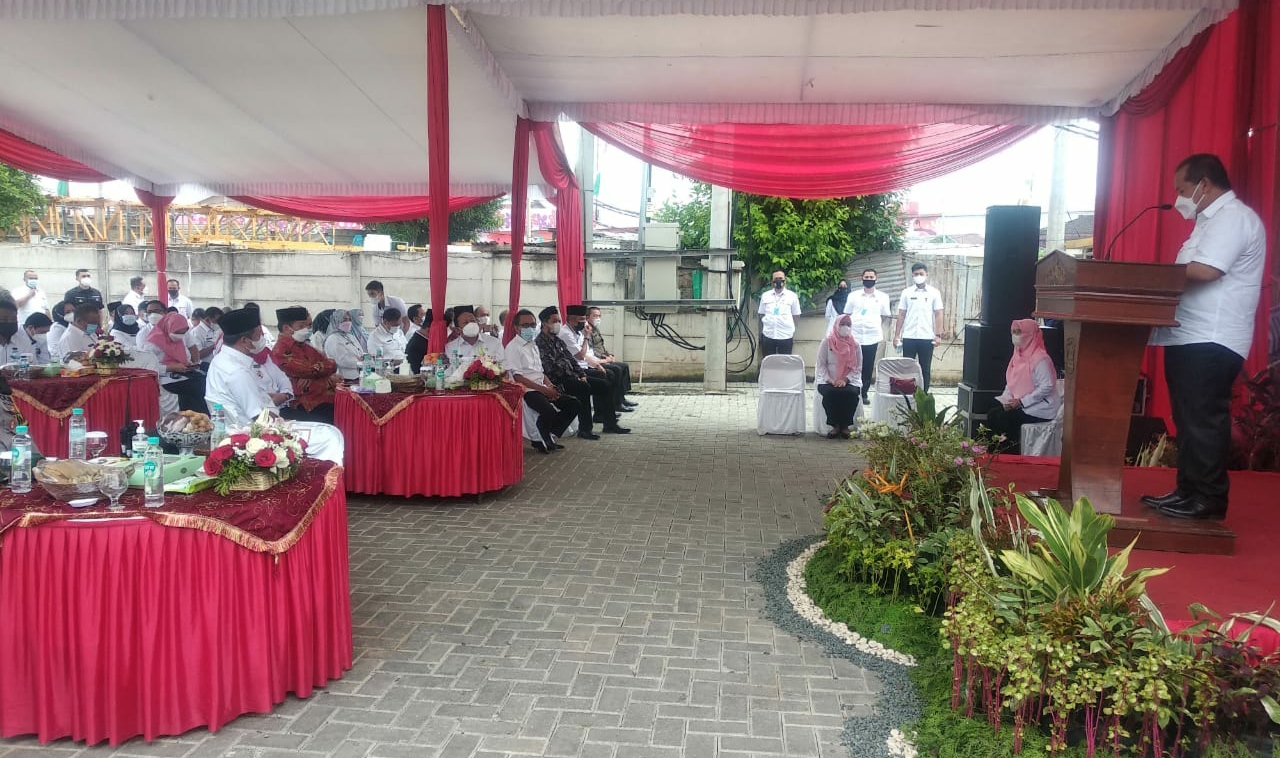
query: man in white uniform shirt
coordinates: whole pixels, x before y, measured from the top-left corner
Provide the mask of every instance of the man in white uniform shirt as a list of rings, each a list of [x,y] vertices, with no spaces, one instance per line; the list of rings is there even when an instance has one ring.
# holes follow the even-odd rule
[[[794,317],[801,315],[801,309],[798,295],[785,287],[786,280],[785,273],[781,271],[775,271],[772,276],[773,288],[762,294],[758,312],[761,317],[761,357],[776,354],[792,354],[795,329]]]
[[[378,326],[370,333],[368,341],[368,353],[376,358],[380,355],[385,360],[404,361],[406,354],[407,339],[402,329],[402,313],[394,308],[385,308],[382,313],[382,319]]]
[[[145,279],[140,276],[135,276],[130,279],[130,291],[122,298],[122,304],[130,306],[134,308],[135,314],[142,314],[143,310],[142,306],[148,300],[145,296]]]
[[[68,327],[59,342],[56,353],[64,364],[70,356],[85,353],[97,343],[101,325],[101,306],[93,301],[76,306]]]
[[[182,294],[180,284],[177,279],[168,279],[167,284],[167,303],[168,307],[176,308],[190,324],[194,308],[194,303],[189,298]]]
[[[542,439],[532,443],[534,448],[543,453],[549,453],[564,446],[557,444],[552,437],[561,437],[578,415],[580,407],[579,401],[573,396],[560,393],[545,376],[540,351],[535,341],[539,333],[538,320],[530,310],[520,310],[515,316],[514,325],[518,332],[505,348],[504,364],[514,380],[525,387],[524,404],[538,415],[537,428]]]
[[[446,353],[452,363],[456,355],[460,365],[469,365],[477,356],[481,349],[490,357],[501,360],[504,354],[504,348],[496,338],[483,331],[474,313],[464,311],[460,312],[455,308],[455,322],[461,332],[460,336],[446,344]]]
[[[199,319],[190,331],[187,342],[188,346],[196,350],[199,363],[206,366],[221,347],[222,333],[219,322],[223,314],[221,307],[213,306],[203,311],[203,318]]]
[[[1211,154],[1195,154],[1181,162],[1174,173],[1175,208],[1195,226],[1177,255],[1176,263],[1186,265],[1187,284],[1174,316],[1180,326],[1156,328],[1150,343],[1165,346],[1165,370],[1178,442],[1177,489],[1161,497],[1143,496],[1143,501],[1170,516],[1193,519],[1224,519],[1227,510],[1229,485],[1227,466],[1231,445],[1231,389],[1251,348],[1255,321],[1265,269],[1266,232],[1260,217],[1234,194],[1222,160]]]
[[[211,408],[215,403],[223,405],[230,428],[244,428],[265,409],[278,413],[278,406],[293,399],[288,378],[265,366],[268,361],[259,364],[253,356],[260,355],[265,347],[259,312],[248,308],[225,312],[220,321],[224,331],[224,348],[212,359],[206,379],[206,401]],[[344,441],[340,430],[328,424],[297,421],[292,424],[307,440],[307,455],[341,465],[343,461]]]
[[[13,294],[15,302],[18,307],[18,318],[20,323],[25,323],[29,316],[36,313],[47,314],[48,310],[47,298],[44,290],[40,288],[38,272],[28,269],[24,274],[23,284],[13,289]]]
[[[926,392],[930,389],[931,367],[934,347],[940,344],[943,325],[942,316],[944,307],[940,291],[927,283],[928,268],[923,264],[918,262],[912,266],[912,285],[905,289],[901,296],[894,344],[901,347],[903,357],[917,359],[921,367],[923,388]]]
[[[373,307],[375,323],[381,323],[383,319],[383,314],[386,309],[393,308],[400,314],[401,331],[409,331],[408,307],[403,299],[387,295],[383,284],[377,280],[371,280],[366,286],[366,294]]]
[[[861,401],[864,407],[868,404],[868,393],[872,380],[878,350],[885,331],[892,316],[890,297],[877,289],[878,274],[875,269],[869,268],[862,271],[861,288],[847,296],[844,312],[850,315],[853,336],[860,346],[862,354],[861,383]]]

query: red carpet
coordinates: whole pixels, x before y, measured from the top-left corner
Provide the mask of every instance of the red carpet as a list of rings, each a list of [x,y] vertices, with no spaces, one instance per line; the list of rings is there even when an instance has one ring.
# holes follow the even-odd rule
[[[1210,555],[1134,550],[1130,568],[1169,567],[1171,571],[1148,582],[1149,594],[1164,614],[1171,627],[1179,627],[1191,619],[1187,607],[1197,602],[1221,615],[1266,611],[1273,602],[1277,604],[1270,616],[1280,620],[1280,568],[1275,559],[1277,555],[1275,537],[1280,531],[1280,474],[1249,472],[1231,472],[1231,501],[1225,525],[1237,534],[1234,555]],[[1003,486],[1012,481],[1020,491],[1057,486],[1059,459],[1016,456],[997,456],[991,468],[992,485]],[[1162,495],[1175,487],[1176,471],[1166,468],[1124,468],[1123,490]],[[1252,639],[1267,651],[1280,647],[1280,634],[1260,626]]]

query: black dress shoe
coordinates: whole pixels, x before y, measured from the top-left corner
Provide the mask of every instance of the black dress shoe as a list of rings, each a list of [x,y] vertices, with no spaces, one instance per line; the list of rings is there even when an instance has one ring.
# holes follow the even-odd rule
[[[1145,495],[1140,497],[1141,502],[1150,507],[1157,508],[1161,508],[1170,505],[1174,505],[1182,502],[1187,497],[1180,490],[1176,490],[1161,496]]]
[[[549,454],[551,451],[541,442],[535,441],[531,443],[532,448],[543,454]]]
[[[1174,518],[1189,519],[1224,520],[1227,510],[1226,504],[1214,504],[1194,494],[1178,502],[1158,508],[1160,513]]]
[[[580,438],[588,440],[599,440],[601,435],[593,433],[590,431],[579,431],[576,435]]]
[[[616,409],[616,412],[621,413],[627,413],[634,412],[634,408],[623,406]]]
[[[565,449],[565,446],[558,443],[553,442],[551,447],[555,450],[558,450]]]
[[[638,407],[639,403],[629,400],[622,400],[622,404],[627,407],[632,408]]]
[[[610,425],[604,426],[602,432],[610,434],[630,434],[631,429],[622,427],[615,423]]]

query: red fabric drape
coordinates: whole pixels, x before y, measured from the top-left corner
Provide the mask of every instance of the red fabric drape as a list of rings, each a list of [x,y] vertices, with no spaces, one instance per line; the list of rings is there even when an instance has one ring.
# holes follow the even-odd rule
[[[112,377],[86,398],[82,395],[88,388],[99,384],[97,380],[57,378],[23,381],[13,380],[14,402],[25,419],[32,437],[43,455],[59,458],[67,458],[69,445],[66,418],[52,415],[44,408],[66,414],[77,401],[82,407],[90,430],[107,431],[110,456],[117,449],[115,433],[128,421],[141,418],[148,428],[153,428],[160,418],[158,377],[153,371],[127,370],[122,376]],[[71,384],[76,394],[70,396],[58,390]]]
[[[429,212],[430,299],[434,317],[429,333],[429,347],[432,352],[443,351],[447,334],[445,321],[441,316],[446,308],[448,253],[448,208],[450,167],[449,96],[446,8],[441,5],[427,6],[427,78],[429,195],[438,199]]]
[[[148,206],[151,212],[152,218],[153,239],[156,261],[158,297],[167,303],[167,211],[174,198],[173,196],[160,196],[139,188],[134,189],[141,202]]]
[[[1275,84],[1280,76],[1280,58],[1273,49],[1279,42],[1272,1],[1246,0],[1238,11],[1201,34],[1146,89],[1101,124],[1095,239],[1100,250],[1111,241],[1118,230],[1148,205],[1173,200],[1172,175],[1177,163],[1192,153],[1209,152],[1222,158],[1240,197],[1262,215],[1274,240],[1278,219],[1275,207]],[[1118,239],[1111,257],[1116,260],[1171,263],[1193,226],[1175,213],[1149,214]],[[1145,355],[1143,372],[1152,378],[1152,401],[1148,412],[1165,418],[1172,427],[1161,352],[1153,347]],[[1247,374],[1266,365],[1266,317],[1270,296],[1269,278],[1264,284],[1252,352],[1244,367]],[[1264,98],[1254,97],[1255,90],[1271,86]],[[1251,140],[1248,132],[1255,124],[1260,128]]]
[[[518,116],[514,143],[511,203],[511,253],[508,316],[503,326],[504,346],[517,334],[514,325],[515,314],[519,308],[522,276],[521,263],[526,232],[529,155],[529,120]]]
[[[627,123],[585,123],[581,126],[607,142],[650,163],[688,177],[748,193],[810,199],[881,193],[901,189],[975,163],[1036,132],[1041,127],[1017,125],[987,126],[940,124],[912,126],[827,126],[764,124],[645,124]]]
[[[273,212],[315,220],[375,223],[414,220],[430,216],[430,197],[417,196],[231,196],[236,201]],[[472,207],[493,199],[498,196],[473,197],[475,196],[449,197],[448,208],[450,213]]]
[[[556,190],[557,231],[556,235],[558,299],[562,314],[568,305],[582,303],[584,264],[584,234],[580,188],[561,144],[555,122],[531,122],[530,131],[537,149],[539,165],[542,175]]]
[[[64,181],[99,182],[110,181],[114,178],[4,130],[0,130],[0,162],[30,173],[53,178]]]

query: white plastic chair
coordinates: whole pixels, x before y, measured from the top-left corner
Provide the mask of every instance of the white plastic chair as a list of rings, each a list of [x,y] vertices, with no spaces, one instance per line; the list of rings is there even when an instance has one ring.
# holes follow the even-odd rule
[[[802,434],[807,431],[806,414],[806,383],[805,364],[801,356],[774,354],[762,359],[759,375],[760,397],[758,405],[757,431],[759,435],[774,434]]]
[[[923,388],[923,375],[918,361],[914,358],[891,357],[882,359],[877,363],[876,376],[876,392],[872,399],[872,421],[885,423],[902,429],[903,423],[898,409],[906,410],[910,396],[890,394],[890,378],[914,379],[918,388]]]
[[[1065,406],[1064,402],[1059,405],[1057,415],[1052,421],[1025,424],[1021,427],[1020,442],[1021,455],[1030,456],[1061,456]],[[1055,382],[1059,398],[1063,398],[1065,394],[1064,381],[1060,379]]]

